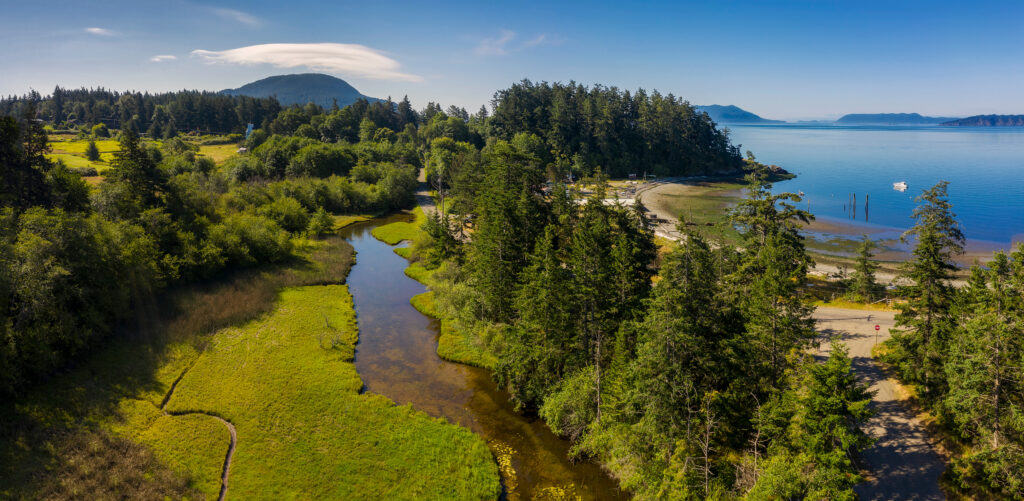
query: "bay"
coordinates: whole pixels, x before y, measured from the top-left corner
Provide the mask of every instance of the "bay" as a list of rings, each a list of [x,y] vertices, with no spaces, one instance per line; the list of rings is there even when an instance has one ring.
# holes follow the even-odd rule
[[[914,197],[941,180],[949,181],[949,197],[966,237],[970,240],[1002,248],[1024,240],[1024,128],[967,128],[937,127],[778,125],[728,125],[732,142],[741,145],[741,151],[752,150],[760,162],[779,165],[798,175],[795,179],[776,183],[775,191],[805,192],[804,202],[820,220],[856,224],[879,230],[901,231],[911,226]],[[905,181],[909,188],[904,192],[894,191],[893,182]],[[850,209],[851,194],[856,194],[856,216]],[[864,212],[865,200],[869,200],[868,212]]]

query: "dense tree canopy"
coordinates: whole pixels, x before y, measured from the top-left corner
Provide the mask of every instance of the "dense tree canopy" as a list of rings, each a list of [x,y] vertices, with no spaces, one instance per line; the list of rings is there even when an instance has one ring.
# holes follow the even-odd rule
[[[738,146],[730,144],[727,132],[720,130],[707,115],[698,111],[689,103],[670,94],[648,93],[642,89],[632,93],[598,85],[589,88],[576,83],[536,83],[526,80],[496,93],[492,102],[494,111],[487,123],[491,136],[510,141],[516,133],[527,132],[542,138],[553,156],[573,165],[575,177],[591,174],[598,166],[614,178],[647,173],[661,176],[706,175],[738,172],[743,166]]]

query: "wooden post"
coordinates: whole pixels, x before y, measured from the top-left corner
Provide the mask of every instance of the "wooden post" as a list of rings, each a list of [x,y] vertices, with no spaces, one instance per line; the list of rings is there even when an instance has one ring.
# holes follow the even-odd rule
[[[866,223],[869,219],[869,194],[865,194],[865,210],[864,208],[865,216]]]

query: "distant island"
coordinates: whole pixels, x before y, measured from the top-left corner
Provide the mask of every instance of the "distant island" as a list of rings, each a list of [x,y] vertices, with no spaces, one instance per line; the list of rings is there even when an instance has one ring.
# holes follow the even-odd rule
[[[733,105],[708,105],[706,106],[696,106],[697,110],[708,114],[716,123],[768,124],[778,124],[785,123],[784,121],[767,119]]]
[[[941,123],[940,125],[945,126],[980,127],[1017,127],[1024,126],[1024,115],[977,115],[965,118],[952,120]]]
[[[841,125],[937,125],[946,123],[952,121],[959,120],[955,117],[935,117],[923,116],[917,113],[878,113],[876,114],[847,114],[838,119],[835,123]]]
[[[241,95],[253,97],[275,97],[283,105],[287,106],[295,104],[304,105],[311,102],[329,109],[336,102],[339,107],[344,107],[353,103],[360,99],[365,99],[371,102],[380,101],[380,99],[363,95],[359,91],[343,80],[330,75],[313,73],[273,76],[252,82],[236,89],[227,89],[219,92],[223,94],[235,96]]]

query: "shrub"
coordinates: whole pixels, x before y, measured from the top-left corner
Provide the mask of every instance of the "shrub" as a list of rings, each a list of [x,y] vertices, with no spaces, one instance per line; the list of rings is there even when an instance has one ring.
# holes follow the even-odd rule
[[[368,164],[360,163],[351,169],[350,176],[353,180],[370,184],[374,184],[378,182],[383,173],[380,170],[374,166]]]
[[[98,175],[98,170],[94,167],[72,167],[68,169],[68,170],[79,175],[83,177],[93,177]]]
[[[223,170],[230,178],[240,182],[243,182],[271,177],[265,165],[258,158],[248,155],[230,157],[223,163]]]
[[[257,212],[261,215],[271,219],[284,229],[291,232],[298,232],[306,229],[309,223],[310,216],[306,209],[296,199],[289,197],[282,197],[274,200],[270,203],[259,208]]]
[[[281,262],[290,256],[292,249],[291,238],[288,232],[282,229],[275,221],[266,217],[247,214],[236,214],[211,227],[209,235],[209,243],[221,250],[228,264],[247,266],[259,263],[268,263]]]
[[[103,123],[100,123],[93,126],[91,130],[91,135],[94,137],[102,137],[106,138],[110,137],[110,132],[107,126]]]
[[[314,235],[320,235],[332,232],[334,227],[334,218],[325,210],[321,207],[315,212],[310,220],[307,230],[310,233]]]
[[[332,175],[346,175],[355,163],[355,156],[345,145],[332,145],[319,143],[304,146],[293,156],[286,169],[286,175],[293,177],[311,176],[316,177],[326,177]]]

